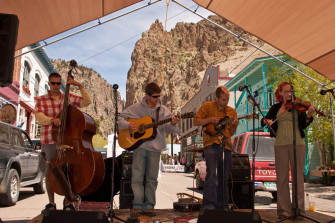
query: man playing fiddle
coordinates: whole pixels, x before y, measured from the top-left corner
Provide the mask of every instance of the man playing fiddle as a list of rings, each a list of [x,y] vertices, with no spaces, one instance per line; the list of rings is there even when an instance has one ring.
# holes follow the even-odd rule
[[[199,126],[204,126],[210,124],[216,124],[223,118],[227,116],[234,121],[222,130],[226,140],[223,140],[221,134],[212,137],[204,132],[203,142],[205,148],[204,153],[206,160],[207,175],[206,176],[204,186],[202,209],[222,209],[228,210],[229,195],[228,190],[228,181],[232,165],[231,150],[231,137],[236,131],[238,124],[237,113],[232,107],[228,106],[229,98],[229,92],[225,86],[220,86],[216,89],[215,96],[216,94],[215,101],[205,102],[194,117],[194,125]],[[223,166],[223,154],[224,156],[224,169]],[[224,186],[223,183],[223,175],[224,177]],[[223,203],[221,202],[223,197]]]
[[[37,97],[35,109],[36,119],[39,125],[41,125],[40,135],[41,149],[45,156],[46,161],[39,164],[44,167],[44,172],[47,177],[48,169],[48,161],[52,160],[56,153],[56,144],[52,138],[52,125],[59,126],[61,125],[61,120],[56,116],[61,112],[63,108],[64,98],[64,94],[60,92],[61,84],[61,78],[60,74],[56,73],[51,73],[49,76],[49,80],[48,84],[50,88],[47,94]],[[81,93],[82,97],[77,96],[70,94],[69,97],[69,102],[78,107],[86,107],[92,103],[92,101],[89,95],[82,85],[78,82],[71,78],[68,77],[67,84],[77,86]],[[47,179],[46,186],[49,200],[49,204],[46,205],[44,211],[49,210],[56,210],[56,205],[54,199],[54,192],[51,186],[49,185]],[[65,198],[63,210],[75,210],[74,206]]]

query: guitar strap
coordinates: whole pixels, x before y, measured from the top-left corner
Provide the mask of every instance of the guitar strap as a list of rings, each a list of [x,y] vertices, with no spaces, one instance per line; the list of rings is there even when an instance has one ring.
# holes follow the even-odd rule
[[[158,109],[156,111],[156,121],[160,120],[159,119],[159,115],[160,107],[158,107]]]

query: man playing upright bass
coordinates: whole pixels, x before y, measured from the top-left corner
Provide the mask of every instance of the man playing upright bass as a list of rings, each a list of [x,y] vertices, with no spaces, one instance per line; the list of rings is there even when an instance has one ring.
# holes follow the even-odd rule
[[[51,73],[49,76],[49,80],[48,84],[50,88],[47,94],[36,98],[36,103],[35,110],[36,118],[39,124],[42,125],[40,133],[41,149],[45,156],[46,161],[51,161],[56,154],[56,144],[52,138],[52,126],[61,126],[61,120],[56,116],[61,112],[63,108],[64,100],[64,94],[60,92],[61,84],[61,78],[60,74],[56,73]],[[69,77],[66,84],[77,86],[80,90],[82,97],[77,96],[70,94],[69,102],[78,107],[86,107],[92,103],[92,101],[89,95],[84,88],[80,83]],[[50,210],[56,210],[56,205],[54,199],[54,192],[50,184],[49,186],[48,179],[46,185],[49,200],[49,204],[45,205],[45,211]],[[63,210],[75,210],[73,204],[65,199]],[[41,166],[44,166],[44,173],[47,174],[48,172],[48,162],[42,162]]]

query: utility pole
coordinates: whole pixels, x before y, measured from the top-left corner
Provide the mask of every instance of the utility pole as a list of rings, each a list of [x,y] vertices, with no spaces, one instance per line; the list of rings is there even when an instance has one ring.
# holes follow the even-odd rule
[[[171,133],[171,155],[173,158],[174,153],[173,155],[173,133]],[[172,100],[171,102],[171,112],[173,112],[173,111],[172,108],[173,110],[172,104]]]

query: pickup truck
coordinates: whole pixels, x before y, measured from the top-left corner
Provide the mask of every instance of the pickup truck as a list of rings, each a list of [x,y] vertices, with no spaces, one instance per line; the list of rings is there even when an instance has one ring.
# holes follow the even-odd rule
[[[26,132],[21,129],[9,124],[0,121],[0,206],[14,206],[18,200],[21,187],[32,186],[35,193],[38,194],[42,194],[46,192],[45,177],[39,167],[39,152],[36,151],[30,138]]]
[[[255,132],[255,149],[256,153],[255,160],[255,178],[254,185],[255,191],[267,191],[271,193],[274,199],[278,198],[277,197],[276,176],[275,166],[274,147],[274,138],[271,138],[269,132]],[[252,146],[253,132],[244,132],[246,133],[239,134],[232,137],[232,140],[234,151],[240,154],[248,154],[250,163],[251,176],[252,178],[252,154],[253,150]],[[206,161],[204,160],[197,163],[195,167],[194,174],[196,181],[196,185],[197,189],[202,189],[203,187],[206,175]]]

